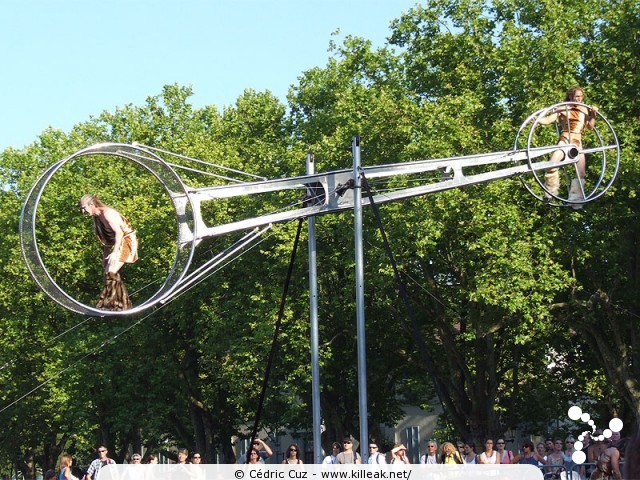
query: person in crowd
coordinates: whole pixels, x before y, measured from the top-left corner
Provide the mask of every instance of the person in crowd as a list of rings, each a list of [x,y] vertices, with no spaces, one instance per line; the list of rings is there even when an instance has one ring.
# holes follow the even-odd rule
[[[466,442],[464,445],[464,460],[466,464],[474,464],[478,463],[477,458],[477,454],[475,450],[475,442]]]
[[[554,441],[552,437],[547,437],[545,440],[546,457],[547,456],[554,450]]]
[[[566,472],[573,472],[574,470],[575,463],[573,459],[573,454],[575,451],[574,444],[575,446],[575,440],[573,436],[568,436],[565,440],[565,450],[563,453],[564,463],[564,467]],[[578,475],[582,478],[584,477],[585,471],[584,467],[577,468]]]
[[[286,451],[284,461],[283,459],[282,464],[303,464],[303,462],[300,458],[300,449],[297,444],[293,443],[289,445]]]
[[[193,453],[191,461],[192,464],[201,464],[202,458],[201,454],[198,452],[194,452],[196,453]]]
[[[97,196],[88,194],[81,197],[80,202],[80,207],[83,213],[93,218],[95,232],[103,247],[102,263],[104,270],[104,287],[96,306],[102,309],[117,311],[126,310],[132,308],[132,304],[119,272],[126,263],[135,263],[138,258],[138,244],[136,233],[124,216],[115,209],[104,204]]]
[[[427,452],[420,457],[420,464],[439,464],[438,455],[438,446],[435,440],[429,440],[427,444]]]
[[[512,460],[512,464],[529,464],[537,466],[540,461],[544,462],[544,460],[535,450],[533,442],[530,440],[526,440],[523,442],[522,453],[515,456]]]
[[[563,443],[561,439],[557,438],[554,441],[554,448],[551,453],[547,455],[546,466],[547,464],[546,472],[552,476],[552,478],[560,478],[560,474],[564,468],[564,460]]]
[[[601,452],[596,462],[595,469],[591,476],[591,480],[621,480],[622,477],[620,469],[620,464],[623,458],[621,452],[625,451],[627,444],[627,439],[624,439],[610,445]],[[639,477],[625,477],[625,479],[635,480]]]
[[[251,449],[258,452],[259,459],[259,463],[266,463],[264,462],[274,454],[272,450],[267,443],[257,437],[252,443]],[[247,463],[248,459],[246,453],[244,453],[237,462],[239,464]]]
[[[456,447],[450,442],[444,442],[441,448],[440,459],[439,464],[464,464],[464,461],[462,455]]]
[[[66,454],[61,457],[60,462],[60,470],[58,476],[58,480],[78,480],[78,477],[74,476],[72,472],[73,460],[71,455]]]
[[[547,459],[545,443],[543,442],[539,442],[536,446],[536,450],[537,454],[543,458],[545,462],[539,462],[539,466],[543,466],[546,465],[546,461]]]
[[[337,455],[341,452],[342,448],[341,444],[338,442],[333,442],[332,447],[332,453],[329,455],[325,456],[322,463],[325,464],[335,464]]]
[[[575,444],[575,440],[573,436],[568,436],[565,440],[565,450],[563,454],[565,457],[565,462],[567,457],[571,457],[575,451],[574,444]]]
[[[457,451],[458,451],[460,455],[464,460],[465,450],[465,443],[461,441],[457,441],[456,444]]]
[[[148,454],[146,457],[144,462],[142,463],[149,464],[158,464],[158,458],[156,455],[152,454]]]
[[[493,439],[489,438],[485,441],[484,447],[484,451],[478,456],[478,463],[483,464],[500,464],[501,460],[500,453],[494,450],[494,443]]]
[[[353,445],[352,441],[350,437],[345,437],[343,440],[343,451],[339,453],[336,457],[336,464],[361,464],[361,458],[359,454],[353,450]]]
[[[99,471],[103,467],[109,464],[115,464],[116,462],[112,459],[108,457],[108,449],[104,445],[100,445],[97,450],[98,454],[98,458],[93,461],[90,465],[87,471],[85,476],[86,480],[98,480]]]
[[[251,449],[248,456],[246,463],[251,464],[259,464],[264,463],[261,458],[258,451]]]
[[[561,131],[558,144],[563,145],[573,144],[582,150],[582,134],[586,128],[594,130],[598,109],[594,107],[588,108],[582,105],[559,107],[548,115],[538,120],[541,125],[544,125],[559,121]],[[584,182],[586,166],[585,157],[581,152],[576,165],[577,177],[572,180],[569,191],[568,200],[572,201],[584,199]],[[547,170],[545,174],[545,187],[551,193],[557,196],[559,189],[559,173],[557,168]],[[584,90],[578,86],[573,86],[566,93],[565,102],[571,102],[582,103],[584,99]],[[562,161],[564,153],[560,150],[556,150],[552,155],[550,160],[556,162]],[[574,205],[573,208],[579,209],[582,205]]]
[[[391,459],[390,464],[409,464],[411,463],[408,458],[406,454],[406,447],[401,443],[395,445],[391,452]]]
[[[369,456],[367,460],[367,464],[385,464],[387,463],[385,455],[379,451],[379,447],[378,443],[374,442],[369,442]]]
[[[512,451],[506,449],[506,443],[503,438],[499,438],[496,443],[496,450],[500,455],[502,464],[511,464],[513,459],[514,455]]]
[[[142,456],[138,453],[133,453],[131,457],[131,463],[134,464],[141,464],[142,458]]]
[[[177,460],[177,464],[184,465],[184,464],[188,464],[189,453],[188,449],[184,448],[180,448],[178,449]]]

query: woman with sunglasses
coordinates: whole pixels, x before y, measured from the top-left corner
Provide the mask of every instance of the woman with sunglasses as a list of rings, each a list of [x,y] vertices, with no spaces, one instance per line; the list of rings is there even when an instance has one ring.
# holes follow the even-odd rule
[[[293,443],[287,448],[286,452],[286,456],[282,463],[283,464],[303,464],[303,462],[300,458],[300,450],[297,444]]]
[[[502,464],[510,464],[514,456],[513,452],[510,450],[506,450],[506,443],[503,438],[499,438],[496,443],[496,449],[500,456]]]
[[[535,450],[534,445],[532,441],[527,439],[523,443],[522,449],[522,453],[514,457],[512,461],[513,464],[530,464],[536,466],[538,465],[538,461],[544,463],[544,458],[539,455]]]
[[[573,453],[576,451],[574,447],[575,441],[574,437],[568,436],[565,440],[565,450],[563,454],[565,471],[568,472],[572,472],[576,463],[573,460]],[[584,465],[577,469],[581,479],[585,477],[585,470]]]

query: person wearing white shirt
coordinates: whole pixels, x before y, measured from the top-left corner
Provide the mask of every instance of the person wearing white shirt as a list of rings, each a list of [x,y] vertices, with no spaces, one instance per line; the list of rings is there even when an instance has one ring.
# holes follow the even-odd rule
[[[334,442],[332,445],[332,454],[325,457],[322,463],[325,464],[335,464],[336,462],[336,457],[341,451],[341,444],[338,442]]]
[[[369,447],[369,457],[367,463],[370,464],[385,464],[387,463],[385,455],[379,452],[379,448],[378,444],[374,442],[370,442]]]
[[[420,456],[420,464],[438,464],[437,457],[437,449],[438,447],[436,441],[430,440],[427,445],[427,454]]]

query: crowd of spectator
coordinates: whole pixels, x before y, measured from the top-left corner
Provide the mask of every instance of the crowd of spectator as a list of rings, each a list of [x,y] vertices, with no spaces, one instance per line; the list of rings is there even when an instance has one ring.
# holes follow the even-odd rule
[[[520,448],[513,450],[508,448],[504,438],[486,439],[479,453],[472,441],[445,441],[440,446],[436,440],[428,440],[424,453],[418,456],[420,464],[430,465],[445,464],[471,465],[476,464],[529,464],[540,468],[547,480],[566,478],[601,480],[619,480],[623,478],[621,471],[627,449],[629,439],[620,437],[620,432],[614,432],[610,438],[603,438],[600,432],[596,431],[592,438],[588,433],[582,436],[580,449],[584,455],[584,460],[575,461],[575,439],[571,436],[564,438],[548,438],[536,445],[530,440],[524,440]],[[332,442],[331,451],[323,460],[322,464],[411,464],[405,445],[399,442],[385,454],[377,442],[368,442],[368,453],[364,458],[354,447],[352,437],[345,437],[342,442]],[[73,460],[70,455],[62,455],[58,471],[49,470],[44,476],[44,480],[97,480],[102,467],[115,463],[109,456],[106,446],[100,446],[97,450],[98,458],[92,461],[83,477],[74,475]],[[237,463],[258,464],[267,462],[274,453],[266,441],[255,439],[247,452],[239,457]],[[286,450],[282,464],[303,464],[301,448],[293,442]],[[197,452],[190,454],[186,448],[179,448],[177,454],[177,464],[202,464],[202,455]],[[135,452],[129,456],[128,464],[158,464],[158,457],[150,452],[143,456]],[[629,470],[636,468],[637,456],[632,451],[633,460],[629,466]],[[632,443],[637,446],[640,442],[637,437]]]

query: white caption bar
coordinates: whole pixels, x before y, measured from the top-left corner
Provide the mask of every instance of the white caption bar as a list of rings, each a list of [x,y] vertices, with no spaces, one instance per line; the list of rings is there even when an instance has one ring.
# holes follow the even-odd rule
[[[317,465],[313,464],[297,465],[185,465],[168,464],[170,465],[108,465],[99,470],[99,480],[282,480],[293,479],[316,480],[529,480],[543,480],[543,475],[540,469],[531,465],[354,465]]]

